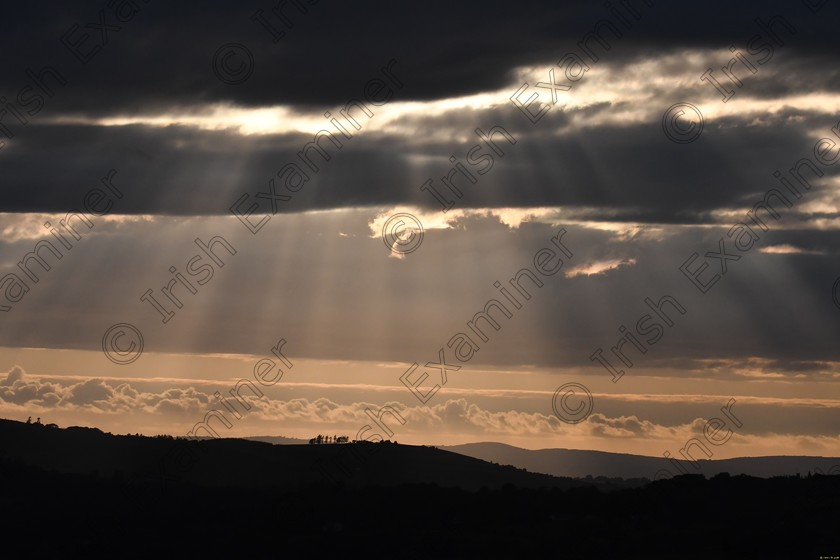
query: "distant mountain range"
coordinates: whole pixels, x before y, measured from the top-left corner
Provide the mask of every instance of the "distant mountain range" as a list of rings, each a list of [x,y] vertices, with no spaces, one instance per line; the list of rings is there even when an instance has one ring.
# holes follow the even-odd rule
[[[574,478],[597,477],[631,479],[645,478],[652,480],[661,469],[674,475],[683,474],[668,458],[587,450],[553,449],[530,450],[495,442],[483,442],[449,446],[437,446],[437,448],[501,465],[509,465],[535,473]],[[840,474],[840,458],[815,456],[766,456],[713,460],[698,460],[699,470],[683,459],[679,464],[689,473],[711,477],[721,473],[740,474],[764,478],[784,476],[815,474]],[[308,440],[274,436],[253,436],[245,439],[279,445],[306,444]]]
[[[597,477],[631,479],[645,478],[652,480],[658,471],[665,470],[675,475],[684,474],[667,458],[587,450],[553,449],[530,450],[495,442],[484,442],[449,446],[438,446],[436,448],[503,465],[509,465],[535,473],[574,478]],[[734,475],[742,474],[764,478],[784,476],[815,474],[840,474],[840,458],[815,456],[767,456],[712,460],[699,460],[699,470],[683,459],[679,464],[689,473],[711,477],[724,472]],[[280,445],[305,444],[309,440],[272,436],[253,436],[246,439]]]
[[[587,476],[630,479],[637,478],[652,479],[662,468],[675,475],[684,474],[666,458],[653,457],[595,451],[560,449],[529,450],[499,443],[486,442],[439,447],[449,451],[495,463],[523,468],[531,472],[549,474],[554,476],[579,478]],[[688,473],[701,474],[709,477],[726,472],[732,475],[744,474],[764,478],[776,476],[818,474],[840,474],[840,458],[832,458],[808,456],[768,456],[713,460],[699,460],[699,470],[686,461],[679,462]]]

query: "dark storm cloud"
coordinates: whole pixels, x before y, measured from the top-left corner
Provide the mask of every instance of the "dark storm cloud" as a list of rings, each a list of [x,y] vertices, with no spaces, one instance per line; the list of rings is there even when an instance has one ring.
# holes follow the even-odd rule
[[[779,168],[786,173],[801,157],[813,158],[815,129],[828,138],[836,118],[791,110],[769,117],[765,126],[749,126],[750,116],[718,119],[691,149],[667,141],[658,123],[593,127],[583,133],[564,133],[568,116],[559,110],[536,129],[518,115],[496,110],[484,114],[452,112],[425,122],[468,132],[479,122],[485,131],[500,123],[516,140],[515,146],[497,137],[504,154],[473,186],[462,177],[456,178],[464,193],[455,208],[565,206],[596,209],[589,212],[592,219],[678,223],[710,222],[710,212],[719,208],[750,209],[769,188],[780,187],[772,174]],[[287,162],[303,165],[296,154],[313,136],[304,134],[242,136],[235,132],[202,130],[186,127],[32,125],[31,133],[3,155],[3,194],[0,209],[13,212],[63,212],[80,207],[85,193],[112,167],[118,171],[116,183],[125,189],[126,197],[117,203],[114,214],[226,215],[242,194],[261,205],[256,214],[271,212],[269,203],[256,198]],[[321,169],[292,199],[277,206],[280,213],[359,206],[417,205],[440,211],[441,205],[419,186],[430,177],[439,190],[446,190],[440,180],[451,170],[450,153],[463,161],[471,145],[480,143],[477,137],[467,143],[409,135],[386,135],[374,132],[350,140],[341,151],[325,142],[332,157],[327,163],[314,156]],[[814,179],[806,169],[802,175],[816,187],[807,195],[812,199],[836,169],[822,166],[825,177]],[[412,130],[417,117],[394,123]],[[611,107],[600,105],[597,111],[609,111]]]
[[[159,110],[191,115],[203,104],[222,101],[250,107],[280,104],[333,108],[361,95],[362,87],[390,59],[398,60],[396,71],[405,84],[399,99],[432,100],[508,87],[515,91],[514,69],[524,64],[551,64],[566,52],[578,51],[577,42],[602,18],[617,18],[607,8],[586,3],[462,4],[313,3],[303,15],[286,6],[294,25],[276,45],[268,32],[249,18],[258,9],[269,15],[272,5],[182,2],[173,5],[140,0],[132,4],[17,5],[0,24],[1,93],[14,103],[16,91],[32,82],[25,72],[51,66],[68,81],[62,86],[50,78],[55,97],[43,99],[45,110],[23,126],[9,110],[0,111],[2,122],[16,133],[0,153],[3,195],[0,211],[64,211],[79,207],[85,193],[112,167],[129,192],[113,211],[126,214],[225,215],[242,194],[262,193],[284,163],[298,162],[297,153],[313,136],[302,134],[252,136],[182,127],[47,125],[45,121],[76,113],[107,115]],[[429,177],[437,182],[451,169],[450,154],[462,158],[477,140],[471,131],[502,125],[518,140],[476,185],[466,185],[458,208],[551,206],[596,207],[592,218],[677,223],[706,222],[712,209],[745,205],[752,195],[766,191],[776,166],[791,164],[812,150],[811,130],[831,128],[824,116],[793,109],[765,118],[765,126],[746,127],[752,117],[715,119],[704,136],[689,149],[667,142],[657,122],[570,129],[570,116],[592,118],[631,107],[628,101],[600,102],[567,113],[558,107],[534,127],[511,105],[489,110],[463,109],[434,118],[411,112],[393,123],[413,134],[370,133],[352,139],[281,211],[404,204],[441,208],[420,186]],[[779,34],[787,33],[784,21],[796,26],[796,35],[785,36],[778,57],[737,95],[768,96],[837,88],[837,74],[827,66],[837,50],[830,22],[836,6],[826,5],[815,15],[804,2],[721,6],[713,24],[684,7],[649,6],[634,1],[639,16],[599,61],[612,77],[622,78],[621,65],[690,48],[717,49],[743,43],[760,30],[754,20],[781,14],[786,19],[772,28]],[[254,53],[257,68],[250,80],[235,87],[221,83],[213,74],[209,60],[220,44],[233,41],[245,42]],[[711,99],[717,93],[698,79],[695,87],[679,86],[663,98]],[[60,40],[70,29],[70,43],[89,35],[80,50],[96,55],[83,65]],[[675,78],[686,70],[679,60],[669,60],[654,71]],[[112,29],[103,35],[100,16]],[[463,134],[471,138],[466,144],[453,140]]]
[[[609,37],[612,47],[600,60],[614,63],[672,52],[683,48],[724,49],[733,43],[744,49],[749,39],[761,31],[754,19],[766,21],[779,14],[796,30],[795,36],[778,24],[773,27],[786,45],[776,47],[795,57],[794,66],[819,66],[837,59],[838,45],[834,39],[838,5],[826,4],[815,14],[803,2],[719,3],[703,6],[716,14],[714,18],[699,17],[697,5],[658,3],[653,8],[638,0],[630,2],[640,19],[636,20],[621,2],[613,7],[633,28],[621,27],[619,18],[599,3],[579,1],[558,3],[532,0],[512,4],[502,1],[455,3],[440,0],[418,3],[299,1],[306,15],[289,3],[283,10],[291,29],[270,12],[274,2],[233,2],[135,0],[110,6],[104,1],[21,3],[5,7],[0,29],[1,92],[9,97],[30,82],[24,70],[53,66],[67,81],[46,104],[51,113],[111,114],[223,101],[249,106],[284,104],[331,106],[356,96],[369,76],[392,57],[399,61],[399,73],[411,87],[402,92],[405,99],[424,100],[451,97],[510,86],[513,69],[524,64],[552,63],[568,52],[580,52],[577,43],[603,19],[617,24],[622,38]],[[233,87],[220,82],[211,71],[211,60],[218,47],[231,41],[246,44],[256,60],[253,74],[247,82]],[[259,9],[285,36],[274,44],[268,30],[251,19]],[[783,83],[778,90],[807,89],[809,84]],[[77,44],[75,56],[66,44]],[[821,5],[821,0],[807,0],[810,5]],[[836,75],[828,85],[837,86]]]

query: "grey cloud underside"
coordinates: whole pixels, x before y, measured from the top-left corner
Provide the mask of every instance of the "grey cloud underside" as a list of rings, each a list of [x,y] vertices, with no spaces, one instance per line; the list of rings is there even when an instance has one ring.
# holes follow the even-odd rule
[[[423,363],[437,357],[438,348],[446,348],[448,361],[454,357],[446,344],[455,333],[471,332],[466,325],[490,298],[502,299],[492,282],[505,282],[523,267],[533,267],[533,256],[558,230],[543,224],[525,224],[515,231],[492,220],[473,218],[461,222],[457,230],[429,230],[422,248],[404,261],[384,258],[381,240],[370,238],[364,211],[337,217],[325,231],[322,215],[289,215],[271,222],[254,238],[236,222],[212,220],[148,224],[139,223],[86,239],[3,317],[8,326],[0,337],[0,346],[90,348],[99,343],[103,330],[116,320],[128,320],[144,331],[147,344],[158,351],[222,352],[263,354],[283,335],[293,356],[333,359],[388,360]],[[531,288],[532,298],[509,319],[500,318],[500,332],[485,326],[489,339],[470,364],[534,364],[560,367],[591,366],[589,355],[599,346],[607,351],[619,341],[621,324],[632,328],[648,310],[642,299],[672,295],[688,310],[684,316],[671,312],[675,324],[643,355],[628,351],[636,366],[627,373],[634,375],[652,367],[680,368],[680,376],[734,379],[732,365],[715,368],[696,360],[733,360],[736,367],[752,356],[770,359],[769,371],[828,380],[833,367],[819,362],[840,361],[836,340],[837,310],[831,303],[831,287],[837,273],[838,239],[823,232],[768,232],[757,247],[729,266],[729,271],[707,295],[701,295],[677,269],[694,252],[717,251],[724,228],[685,228],[660,241],[638,237],[623,241],[606,232],[569,226],[566,241],[574,254],[562,271],[596,262],[634,259],[637,263],[596,276],[546,277],[542,288]],[[191,241],[196,237],[206,240],[222,234],[239,250],[236,256],[224,256],[226,267],[193,297],[181,290],[185,307],[165,326],[156,311],[138,299],[148,288],[159,290],[169,279],[168,266],[184,267],[187,259],[199,252]],[[774,255],[758,253],[758,247],[792,242],[833,248],[823,255]],[[0,247],[4,273],[15,269],[13,263],[34,245],[30,239]],[[711,258],[706,278],[719,271],[718,262]],[[73,317],[70,329],[63,317]]]
[[[249,17],[259,8],[270,13],[271,3],[241,5],[215,2],[147,3],[136,0],[141,9],[128,23],[115,22],[111,9],[99,2],[14,7],[0,25],[1,93],[10,98],[28,81],[23,70],[50,65],[69,80],[25,127],[6,114],[3,120],[16,134],[0,155],[3,195],[0,212],[61,212],[80,207],[84,194],[111,167],[127,193],[112,211],[125,214],[224,215],[242,194],[262,192],[283,164],[293,161],[312,135],[249,136],[181,127],[47,125],[46,121],[72,114],[104,116],[153,111],[189,113],[208,103],[226,102],[249,107],[286,104],[318,114],[322,108],[336,109],[360,94],[363,84],[393,57],[405,87],[396,93],[399,100],[431,100],[518,86],[512,72],[521,65],[549,65],[568,52],[597,21],[612,16],[605,7],[579,1],[558,6],[550,2],[448,4],[314,3],[305,16],[291,12],[295,25],[279,43]],[[591,219],[669,223],[704,223],[714,209],[746,205],[774,184],[771,173],[811,153],[813,129],[827,132],[838,120],[789,108],[757,127],[747,126],[752,117],[717,119],[691,147],[672,144],[662,134],[658,117],[645,124],[572,128],[570,117],[594,117],[628,107],[600,102],[568,113],[557,107],[534,127],[511,105],[500,109],[451,111],[441,117],[403,116],[396,122],[413,135],[366,134],[352,138],[290,202],[279,205],[278,212],[402,204],[441,208],[420,186],[429,177],[437,182],[450,170],[448,155],[463,156],[477,141],[471,130],[502,125],[519,140],[476,185],[461,184],[466,196],[456,202],[457,208],[553,206],[592,207]],[[638,0],[632,3],[642,16],[600,59],[619,78],[622,64],[664,56],[685,49],[725,49],[730,43],[741,47],[758,31],[753,19],[781,14],[798,30],[737,96],[767,98],[838,89],[838,72],[832,69],[840,46],[833,39],[838,6],[827,4],[815,15],[802,3],[717,5],[714,25],[688,7],[658,5],[651,9]],[[219,44],[241,40],[255,53],[256,71],[246,83],[234,87],[219,83],[209,63]],[[89,46],[99,40],[98,31],[83,24],[96,21],[101,8],[110,24],[123,26],[91,61],[83,66],[59,40],[74,23],[90,35]],[[715,99],[715,91],[698,80],[694,86],[652,93],[666,105],[681,99]],[[661,76],[675,76],[686,69],[676,59],[656,69]],[[467,143],[438,139],[467,134]],[[415,156],[437,158],[419,165]]]
[[[286,36],[274,44],[269,33],[249,18],[260,8],[270,17],[274,2],[166,2],[135,0],[141,9],[129,22],[119,23],[104,1],[22,4],[7,9],[0,27],[3,92],[11,93],[24,85],[24,69],[50,65],[60,70],[70,83],[48,104],[50,112],[104,114],[226,100],[244,106],[285,104],[327,107],[357,96],[362,85],[386,61],[395,57],[407,85],[404,99],[428,100],[481,92],[509,85],[512,69],[525,64],[557,61],[564,53],[578,51],[577,43],[598,21],[615,17],[599,3],[579,1],[558,3],[545,1],[453,3],[439,0],[414,4],[364,1],[349,3],[299,0],[308,12],[304,16],[288,5],[284,11],[294,27],[290,29],[273,20]],[[697,15],[698,6],[661,3],[649,8],[640,0],[631,1],[642,19],[627,18],[633,29],[624,29],[601,60],[621,62],[685,48],[726,48],[731,44],[742,46],[759,31],[753,20],[782,14],[797,30],[783,49],[796,52],[800,65],[836,60],[839,45],[833,40],[838,6],[828,3],[815,15],[799,2],[705,3],[704,9],[716,14],[713,21]],[[254,53],[255,71],[249,82],[233,87],[220,83],[209,69],[212,55],[222,43],[243,42]],[[85,29],[86,22],[97,23],[99,9],[105,9],[106,23],[123,27],[108,34],[108,42],[87,65],[77,61],[60,39],[74,23],[82,27],[71,39],[75,41],[86,31],[91,37],[80,47],[85,53],[101,42],[98,28]],[[809,85],[790,82],[783,87],[808,91]]]
[[[322,140],[332,157],[327,163],[314,153],[311,157],[321,169],[317,174],[309,171],[296,154],[313,136],[302,134],[250,136],[178,126],[160,128],[135,125],[118,127],[33,125],[12,149],[2,154],[3,194],[0,209],[10,212],[61,212],[80,207],[85,194],[111,167],[117,170],[115,184],[125,191],[125,198],[116,202],[113,212],[124,214],[224,215],[245,192],[261,206],[257,213],[271,213],[270,202],[253,198],[259,192],[267,192],[269,181],[275,179],[278,192],[292,197],[277,207],[278,212],[406,204],[441,210],[440,203],[419,188],[428,178],[445,193],[441,178],[452,169],[447,156],[455,155],[463,162],[472,143],[433,140],[420,136],[389,136],[374,132],[348,140],[341,151]],[[837,118],[794,111],[779,114],[766,126],[748,126],[749,117],[720,119],[691,147],[669,143],[657,123],[626,126],[601,126],[579,131],[564,128],[566,117],[560,110],[544,123],[545,129],[534,130],[520,114],[498,110],[458,120],[457,114],[434,120],[464,128],[503,126],[518,140],[515,145],[496,137],[505,154],[472,186],[464,177],[455,177],[465,196],[454,200],[456,208],[563,206],[595,209],[585,214],[594,219],[670,223],[699,223],[711,221],[710,211],[720,208],[743,208],[745,212],[771,188],[780,186],[771,174],[780,168],[785,174],[801,157],[813,158],[813,130],[829,136]],[[283,165],[293,162],[309,172],[310,180],[299,192],[289,193],[275,176]],[[814,185],[807,198],[817,197],[837,168],[821,165],[825,176],[817,179],[804,170],[802,175]],[[552,127],[560,127],[561,134],[551,133]],[[417,155],[427,158],[417,165]]]

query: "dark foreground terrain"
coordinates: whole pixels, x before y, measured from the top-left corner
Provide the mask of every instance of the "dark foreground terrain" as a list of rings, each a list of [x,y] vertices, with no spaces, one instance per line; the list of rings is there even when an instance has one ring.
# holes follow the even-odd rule
[[[331,458],[342,446],[279,446],[231,440],[183,443],[173,439],[110,435],[91,429],[59,429],[0,421],[0,525],[4,538],[0,558],[265,558],[310,557],[459,558],[767,558],[800,559],[840,556],[840,475],[764,479],[721,475],[708,480],[697,474],[638,486],[601,482],[601,487],[587,486],[587,482],[535,475],[430,448],[383,444],[360,444],[378,449],[346,468],[355,472],[345,479],[333,481],[313,474],[312,459]],[[472,468],[480,485],[463,483]],[[194,445],[204,445],[194,459],[186,459]]]

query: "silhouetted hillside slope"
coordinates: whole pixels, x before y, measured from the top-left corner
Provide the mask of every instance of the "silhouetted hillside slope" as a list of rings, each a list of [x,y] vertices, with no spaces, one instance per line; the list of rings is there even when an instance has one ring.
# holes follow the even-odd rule
[[[129,481],[121,477],[57,473],[0,459],[0,521],[5,539],[0,549],[4,558],[106,558],[110,560],[126,558],[334,558],[379,556],[412,559],[440,558],[663,559],[814,559],[836,555],[840,542],[840,476],[765,479],[720,476],[708,481],[696,474],[655,482],[646,487],[603,492],[595,488],[547,489],[504,488],[474,492],[425,484],[389,486],[347,487],[319,484],[291,491],[274,488],[208,487],[169,480],[163,488],[156,482]]]
[[[449,558],[694,559],[797,558],[812,559],[838,555],[840,548],[840,476],[771,478],[690,475],[609,492],[573,481],[535,475],[435,449],[391,444],[278,446],[242,440],[178,441],[172,439],[109,435],[90,428],[59,429],[0,420],[0,525],[3,529],[2,558],[225,558],[348,557]],[[313,461],[339,459],[357,474],[344,484],[329,484],[314,473]],[[364,465],[354,465],[338,454],[354,449],[372,451]],[[185,460],[200,446],[204,448],[198,461]],[[151,466],[166,468],[144,473]]]
[[[107,434],[93,428],[52,428],[0,419],[0,456],[23,464],[64,473],[113,475],[118,474],[131,478],[153,476],[189,481],[200,485],[222,486],[291,488],[333,480],[353,485],[427,483],[471,489],[500,487],[506,484],[514,484],[521,487],[570,486],[574,481],[497,465],[462,455],[429,447],[400,445],[389,443],[368,443],[332,445],[277,445],[241,439],[226,439],[194,441]]]
[[[525,469],[529,471],[564,477],[602,476],[612,478],[653,478],[659,469],[665,469],[674,475],[683,474],[666,458],[652,457],[594,451],[559,449],[527,450],[504,444],[489,442],[440,447],[441,448],[468,456]],[[700,474],[711,476],[726,472],[733,475],[742,474],[760,477],[783,476],[812,473],[829,474],[840,474],[840,458],[797,456],[772,456],[715,460],[699,460],[700,468],[696,469],[686,461],[680,461],[690,474]]]

